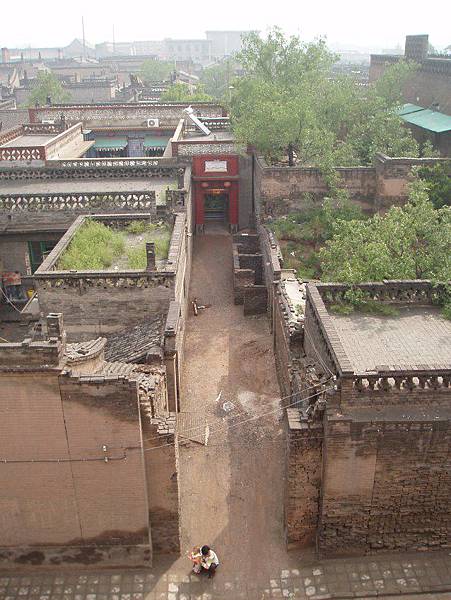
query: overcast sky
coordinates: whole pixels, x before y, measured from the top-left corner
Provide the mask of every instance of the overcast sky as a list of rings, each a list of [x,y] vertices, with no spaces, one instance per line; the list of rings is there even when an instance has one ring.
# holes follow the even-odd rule
[[[264,32],[269,26],[278,25],[289,33],[299,33],[305,40],[325,35],[329,42],[347,46],[356,45],[377,48],[390,48],[403,43],[406,34],[428,33],[430,42],[439,48],[451,44],[451,2],[447,0],[435,0],[431,2],[416,0],[293,0],[214,0],[133,0],[129,1],[107,0],[18,0],[14,1],[0,0],[0,46],[16,47],[37,46],[66,46],[73,38],[82,36],[81,19],[83,14],[85,22],[86,40],[93,43],[111,40],[114,23],[116,41],[204,37],[205,30],[258,29]]]

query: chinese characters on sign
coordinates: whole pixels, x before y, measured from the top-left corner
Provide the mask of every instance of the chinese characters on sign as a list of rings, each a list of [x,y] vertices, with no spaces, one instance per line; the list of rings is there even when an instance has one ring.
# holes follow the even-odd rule
[[[206,161],[205,164],[205,172],[227,172],[227,161],[225,160],[213,160],[211,161]]]

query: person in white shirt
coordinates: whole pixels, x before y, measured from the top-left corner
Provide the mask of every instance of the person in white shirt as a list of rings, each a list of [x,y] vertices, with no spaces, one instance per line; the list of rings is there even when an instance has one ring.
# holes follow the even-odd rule
[[[219,560],[215,552],[214,552],[209,546],[205,545],[200,548],[200,553],[194,557],[190,557],[194,563],[193,572],[199,574],[204,570],[209,572],[208,573],[209,578],[214,577],[216,570],[219,565]],[[198,560],[193,560],[195,558]]]

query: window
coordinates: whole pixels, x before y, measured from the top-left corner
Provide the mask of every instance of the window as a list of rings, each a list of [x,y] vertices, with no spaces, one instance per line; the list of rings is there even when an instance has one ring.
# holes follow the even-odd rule
[[[55,246],[57,242],[55,241],[32,241],[28,243],[31,270],[33,274]]]

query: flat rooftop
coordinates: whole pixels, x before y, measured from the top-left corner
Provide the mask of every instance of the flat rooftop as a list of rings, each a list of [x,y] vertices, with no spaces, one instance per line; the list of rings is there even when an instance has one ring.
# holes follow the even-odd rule
[[[130,178],[104,179],[100,178],[98,179],[81,179],[29,180],[4,180],[1,185],[0,192],[0,196],[11,194],[42,194],[75,193],[84,192],[88,193],[123,192],[140,192],[155,191],[156,195],[157,205],[165,204],[165,198],[164,193],[168,186],[172,189],[177,188],[177,180],[174,178]]]
[[[411,306],[399,306],[399,316],[391,317],[353,313],[349,315],[337,315],[328,311],[349,361],[356,372],[375,371],[377,367],[397,365],[401,368],[411,365],[447,365],[451,367],[451,321],[442,318],[439,307]]]
[[[234,134],[230,131],[213,131],[208,135],[204,135],[198,132],[192,132],[184,133],[182,138],[178,141],[196,141],[204,142],[225,141],[229,141],[233,142],[235,139]]]
[[[0,147],[28,147],[43,146],[51,140],[55,138],[57,134],[41,135],[21,135],[6,143],[1,146]]]

